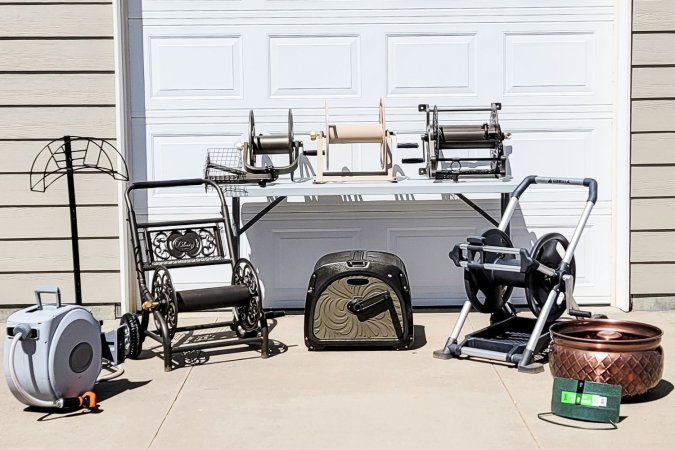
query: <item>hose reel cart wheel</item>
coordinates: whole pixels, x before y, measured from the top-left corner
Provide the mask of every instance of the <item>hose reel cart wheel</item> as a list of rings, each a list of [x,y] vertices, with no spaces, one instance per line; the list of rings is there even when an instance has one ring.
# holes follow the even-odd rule
[[[525,294],[529,308],[533,314],[538,318],[549,294],[556,284],[560,282],[557,276],[550,277],[540,272],[533,270],[526,275],[525,286]],[[558,267],[562,261],[565,252],[569,245],[568,241],[561,233],[549,233],[540,237],[532,248],[531,256],[537,261],[548,267]],[[556,320],[565,312],[566,306],[566,302],[563,295],[554,303],[548,318],[548,322],[552,322]],[[576,274],[575,259],[572,258],[569,268],[569,272],[576,280]]]
[[[464,269],[464,279],[465,289],[469,300],[474,308],[483,313],[492,313],[500,310],[509,299],[513,291],[513,287],[496,281],[492,272],[487,270],[473,270],[468,267]],[[485,231],[482,236],[485,240],[484,245],[490,246],[509,247],[513,247],[510,237],[504,232],[496,228]],[[505,263],[505,261],[514,259],[513,255],[490,253],[486,252],[482,263]]]
[[[167,325],[169,336],[172,339],[175,335],[178,324],[178,305],[177,298],[170,273],[165,267],[159,267],[153,274],[151,294],[159,304],[157,307],[157,312],[162,315]],[[162,330],[160,325],[156,319],[155,321],[157,332],[161,335]]]
[[[120,323],[124,328],[124,349],[125,357],[131,359],[137,359],[141,353],[142,343],[142,335],[141,326],[135,314],[126,313],[120,318]]]
[[[259,279],[253,266],[247,259],[240,258],[234,268],[232,276],[232,285],[244,285],[248,287],[250,295],[250,301],[244,306],[238,306],[233,309],[235,317],[235,325],[232,327],[239,337],[249,337],[256,336],[261,330],[261,321],[264,315],[262,303],[262,294]]]

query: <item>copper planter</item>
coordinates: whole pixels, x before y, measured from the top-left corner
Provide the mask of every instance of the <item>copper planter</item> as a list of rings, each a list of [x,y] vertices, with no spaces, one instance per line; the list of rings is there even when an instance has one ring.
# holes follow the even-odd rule
[[[657,385],[661,379],[663,371],[663,350],[660,345],[662,332],[659,328],[642,323],[619,320],[576,320],[554,324],[550,330],[552,339],[549,359],[552,376],[621,385],[623,397],[637,396],[646,393]]]

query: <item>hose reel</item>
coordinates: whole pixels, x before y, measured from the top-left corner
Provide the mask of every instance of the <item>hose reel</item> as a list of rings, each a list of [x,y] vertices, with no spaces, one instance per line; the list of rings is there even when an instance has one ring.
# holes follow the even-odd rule
[[[279,174],[290,174],[293,180],[293,172],[297,169],[299,150],[303,145],[301,141],[294,140],[292,111],[288,109],[288,132],[285,134],[271,134],[265,135],[256,133],[254,113],[251,109],[249,113],[248,136],[248,142],[242,144],[241,149],[243,153],[244,169],[249,173],[259,175],[267,175],[270,179],[267,181],[273,181],[277,179]],[[258,165],[257,158],[265,155],[288,155],[289,164],[282,166]]]
[[[534,265],[539,264],[547,267],[558,268],[569,245],[568,239],[558,233],[549,233],[541,236],[530,250],[518,249],[518,258],[515,253],[485,252],[479,255],[471,252],[477,252],[478,247],[491,247],[514,248],[510,238],[504,231],[496,228],[485,231],[480,237],[468,238],[467,259],[475,264],[468,263],[464,270],[464,282],[468,299],[475,309],[483,313],[494,313],[500,311],[509,300],[514,287],[524,288],[527,304],[533,314],[538,317],[549,294],[560,280],[557,272],[552,274],[545,274],[536,270]],[[564,313],[566,306],[564,300],[554,304],[547,320],[554,321]],[[567,270],[569,275],[576,278],[576,269],[574,256]],[[515,271],[497,270],[490,270],[491,265],[512,266]],[[451,253],[451,259],[460,261],[460,246],[456,246]],[[472,245],[476,250],[472,250]]]
[[[80,407],[95,408],[96,396],[91,390],[97,382],[114,378],[124,373],[121,368],[113,369],[110,374],[101,375],[102,366],[103,361],[108,361],[114,366],[125,360],[125,342],[129,337],[129,331],[123,325],[108,332],[102,332],[100,323],[95,319],[90,311],[78,305],[62,305],[60,291],[57,286],[43,286],[35,289],[36,305],[15,312],[7,319],[7,334],[4,345],[4,369],[9,388],[13,395],[24,404],[44,408],[76,408]],[[56,295],[56,304],[43,304],[41,297],[43,293],[51,293]]]
[[[394,133],[386,129],[384,102],[380,98],[379,107],[379,122],[361,123],[330,123],[327,102],[325,108],[325,130],[310,133],[310,138],[317,141],[317,167],[315,181],[319,183],[331,181],[396,181],[393,170],[392,148],[396,146]],[[363,171],[331,170],[329,166],[329,160],[330,144],[359,144],[366,143],[380,144],[380,169]]]
[[[402,163],[420,163],[426,161],[426,167],[419,170],[420,175],[426,175],[430,178],[439,180],[446,179],[458,180],[460,176],[483,176],[490,175],[497,178],[505,176],[507,159],[503,147],[503,141],[510,138],[510,133],[503,133],[498,118],[498,112],[501,108],[501,103],[492,103],[490,108],[443,108],[436,106],[431,107],[427,104],[418,105],[418,111],[426,113],[426,133],[422,136],[423,148],[423,158],[405,158]],[[489,122],[477,125],[440,125],[439,120],[439,113],[452,112],[480,112],[483,111],[490,112]],[[470,149],[490,149],[489,156],[485,157],[463,157],[445,156],[441,151],[448,150],[467,150]]]
[[[294,139],[292,110],[288,109],[288,131],[284,134],[257,134],[255,127],[254,111],[250,109],[247,136],[247,142],[238,143],[236,148],[208,148],[204,178],[218,184],[224,189],[229,185],[256,183],[263,186],[278,179],[279,175],[290,174],[291,181],[298,164],[299,149],[303,147],[303,142]],[[269,162],[258,162],[258,157],[263,157],[269,155],[288,155],[288,165],[276,166]]]

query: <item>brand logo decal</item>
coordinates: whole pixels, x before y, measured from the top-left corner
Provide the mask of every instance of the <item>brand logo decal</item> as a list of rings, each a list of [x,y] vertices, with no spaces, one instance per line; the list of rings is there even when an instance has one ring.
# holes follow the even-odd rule
[[[168,250],[173,257],[180,259],[186,256],[193,257],[197,256],[200,252],[201,248],[201,240],[198,234],[193,231],[189,230],[182,234],[177,231],[173,232],[168,239]]]

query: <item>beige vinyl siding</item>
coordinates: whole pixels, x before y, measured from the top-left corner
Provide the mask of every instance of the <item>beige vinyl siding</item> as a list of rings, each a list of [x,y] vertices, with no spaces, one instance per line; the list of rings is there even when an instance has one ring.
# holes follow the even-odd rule
[[[67,134],[115,139],[115,115],[113,17],[112,3],[70,0],[12,1],[0,0],[0,157],[0,222],[2,229],[0,240],[0,286],[3,291],[0,306],[14,307],[33,302],[33,287],[42,284],[58,284],[66,301],[72,301],[74,296],[67,187],[65,177],[56,181],[45,193],[31,192],[29,174],[33,159],[49,141]],[[117,182],[103,173],[83,173],[75,175],[84,303],[89,304],[110,304],[108,316],[112,314],[114,304],[120,301]]]
[[[664,302],[675,308],[675,3],[671,0],[633,0],[633,16],[631,150],[631,288],[632,304],[635,309],[663,307]]]
[[[66,105],[109,104],[114,97],[114,73],[69,74],[67,77],[62,74],[47,74],[43,73],[31,74],[0,74],[0,95],[3,105],[47,105],[51,104]],[[44,88],[49,85],[49,89]]]

